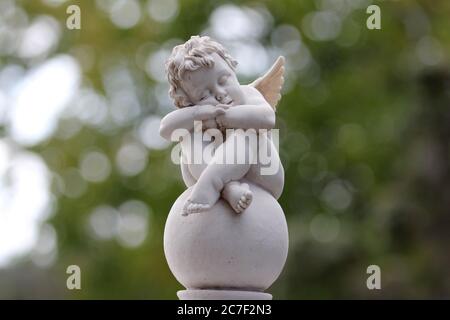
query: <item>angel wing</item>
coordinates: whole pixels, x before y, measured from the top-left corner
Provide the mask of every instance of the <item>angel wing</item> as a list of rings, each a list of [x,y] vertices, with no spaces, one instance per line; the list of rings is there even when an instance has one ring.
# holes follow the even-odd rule
[[[281,90],[284,82],[285,60],[284,56],[279,56],[276,61],[270,69],[270,70],[249,85],[256,88],[264,97],[267,101],[273,108],[275,110],[278,103],[281,98]]]

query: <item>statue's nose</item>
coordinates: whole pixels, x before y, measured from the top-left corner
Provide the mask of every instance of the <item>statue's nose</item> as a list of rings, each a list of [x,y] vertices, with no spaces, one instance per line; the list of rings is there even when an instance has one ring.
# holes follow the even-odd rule
[[[219,86],[215,86],[214,89],[214,93],[215,97],[218,102],[222,102],[226,99],[225,98],[227,95],[226,91],[221,87]]]
[[[222,91],[216,91],[216,100],[220,102],[222,102],[224,99],[226,95],[226,93]]]

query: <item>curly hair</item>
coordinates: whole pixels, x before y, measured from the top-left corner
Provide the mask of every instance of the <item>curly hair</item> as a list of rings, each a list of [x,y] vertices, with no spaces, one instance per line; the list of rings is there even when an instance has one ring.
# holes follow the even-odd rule
[[[237,62],[222,45],[206,36],[192,36],[189,40],[183,44],[175,46],[165,64],[167,76],[170,86],[169,91],[169,95],[173,101],[176,107],[181,108],[193,105],[181,86],[183,74],[187,71],[194,71],[202,67],[206,67],[210,68],[214,65],[214,61],[210,54],[217,53],[229,65],[232,70],[236,70]]]

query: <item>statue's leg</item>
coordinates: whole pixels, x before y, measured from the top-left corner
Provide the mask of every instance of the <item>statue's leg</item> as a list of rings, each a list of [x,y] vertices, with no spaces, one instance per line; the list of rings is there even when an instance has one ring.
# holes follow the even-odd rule
[[[182,164],[181,168],[183,176],[183,180],[188,187],[196,183],[207,166],[208,165],[201,156],[204,148],[205,148],[211,143],[203,140],[201,145],[196,144],[194,133],[190,135],[186,135],[183,139],[185,139],[181,144],[182,153],[181,160]],[[197,158],[194,156],[197,155]]]
[[[221,194],[224,200],[226,200],[236,213],[240,213],[250,206],[253,198],[253,194],[250,189],[249,185],[247,183],[243,183],[239,181],[231,181],[226,183]]]
[[[194,186],[191,195],[184,208],[184,214],[196,213],[207,210],[216,203],[219,198],[224,187],[229,181],[238,181],[246,175],[250,168],[254,158],[254,152],[252,147],[245,147],[245,135],[240,132],[236,132],[228,137],[226,141],[217,148],[212,161],[205,169]],[[243,210],[250,204],[252,197],[251,192],[246,184],[231,184],[225,191],[224,198],[232,199],[234,205],[233,209],[239,212]],[[238,161],[234,156],[237,151],[245,161]],[[241,201],[240,208],[238,207],[239,201]]]
[[[257,162],[254,166],[253,164],[245,178],[253,183],[257,184],[269,192],[277,199],[281,196],[284,184],[284,170],[277,150],[273,142],[264,135],[259,135],[260,143],[266,144],[267,148],[258,148]]]
[[[195,184],[197,180],[195,178],[191,173],[189,168],[188,164],[185,163],[181,157],[181,159],[180,164],[182,176],[184,182],[187,187],[189,187]]]

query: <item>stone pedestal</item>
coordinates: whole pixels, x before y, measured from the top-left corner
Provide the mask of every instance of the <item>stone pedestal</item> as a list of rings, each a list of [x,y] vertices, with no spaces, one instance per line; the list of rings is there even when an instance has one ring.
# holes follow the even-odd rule
[[[169,267],[176,278],[187,290],[179,291],[177,296],[183,300],[199,299],[206,300],[234,300],[238,299],[249,300],[265,300],[273,298],[270,294],[263,292],[278,278],[286,261],[288,250],[288,231],[285,217],[282,209],[274,197],[266,191],[256,185],[249,183],[253,194],[253,202],[242,214],[235,213],[224,200],[220,200],[207,212],[185,216],[181,215],[182,208],[191,191],[192,187],[186,190],[176,201],[172,207],[166,222],[164,237],[164,250]]]
[[[212,290],[202,289],[198,290],[192,289],[187,290],[182,290],[177,292],[177,295],[180,300],[272,300],[272,295],[267,293],[262,292],[250,291],[226,290]]]

